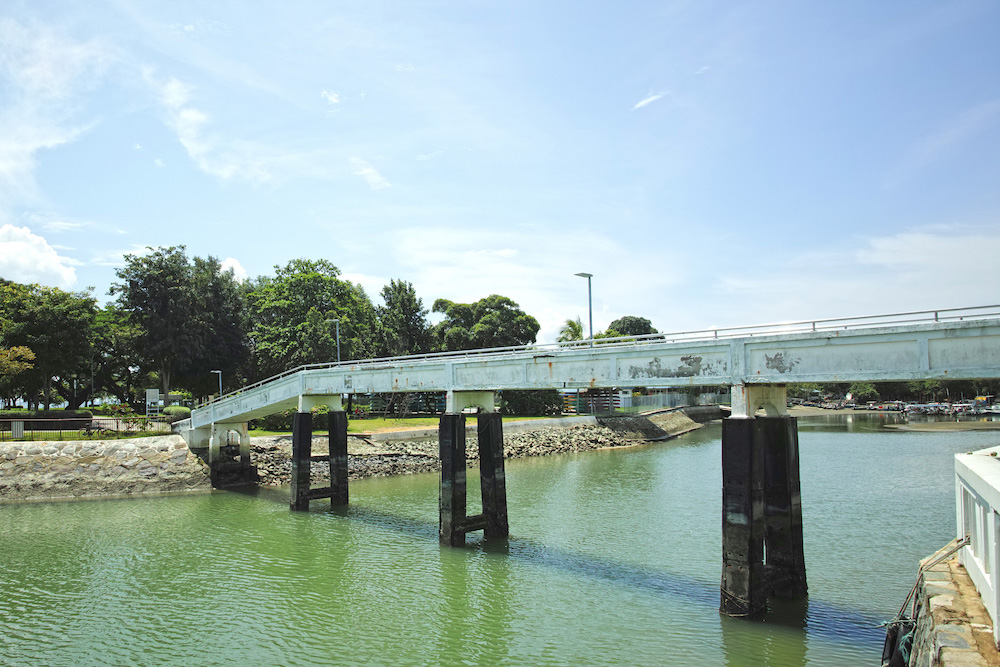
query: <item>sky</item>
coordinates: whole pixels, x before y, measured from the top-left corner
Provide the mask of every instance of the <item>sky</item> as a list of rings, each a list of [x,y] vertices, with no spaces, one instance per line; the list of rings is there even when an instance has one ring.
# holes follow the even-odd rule
[[[103,304],[126,255],[181,244],[191,257],[216,256],[240,278],[267,275],[295,258],[328,259],[379,304],[379,291],[392,279],[410,281],[428,309],[437,298],[469,303],[495,293],[510,297],[541,323],[539,342],[552,342],[566,319],[589,320],[587,283],[575,273],[591,272],[594,330],[628,314],[647,317],[661,332],[1000,304],[1000,4],[992,0],[682,1],[405,1],[4,0],[0,8],[0,278],[92,293]]]

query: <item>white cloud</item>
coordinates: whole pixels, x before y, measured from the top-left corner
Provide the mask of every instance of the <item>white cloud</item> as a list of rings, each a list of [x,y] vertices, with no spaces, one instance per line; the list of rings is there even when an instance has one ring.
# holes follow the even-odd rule
[[[163,160],[158,158],[154,160],[154,165],[159,168],[161,168],[165,166],[165,164]]]
[[[659,100],[664,97],[664,93],[657,93],[649,96],[641,100],[632,107],[632,111],[642,108],[651,104]]]
[[[60,232],[79,231],[89,226],[88,223],[64,220],[50,220],[43,223],[43,226],[46,231],[53,232]]]
[[[376,170],[364,160],[353,156],[350,161],[353,167],[352,173],[362,177],[368,184],[372,190],[379,190],[392,185]]]
[[[72,95],[82,85],[90,83],[113,59],[113,51],[100,40],[77,42],[53,29],[30,27],[9,19],[0,19],[0,42],[5,46],[0,52],[0,67],[25,99],[34,101],[63,99]]]
[[[430,153],[417,155],[416,158],[419,161],[428,161],[438,158],[446,152],[443,150],[437,150]]]
[[[725,310],[733,322],[752,324],[778,321],[855,316],[964,307],[999,302],[1000,286],[995,279],[996,256],[1000,256],[1000,225],[971,226],[953,225],[851,241],[857,249],[808,254],[768,263],[767,273],[737,273],[721,276],[715,284],[716,307]]]
[[[958,146],[971,140],[977,135],[1000,121],[1000,98],[979,104],[951,118],[935,131],[918,139],[903,157],[900,163],[888,173],[887,180],[890,185],[894,185],[900,181],[904,180],[912,174],[944,158]]]
[[[331,91],[325,90],[321,92],[321,97],[332,105],[340,104],[340,97],[338,93]]]
[[[228,137],[224,133],[212,129],[210,115],[194,105],[195,89],[174,77],[159,83],[151,72],[146,72],[145,77],[159,99],[166,113],[165,124],[173,130],[188,156],[202,172],[224,180],[244,180],[254,184],[273,184],[282,177],[303,176],[326,179],[332,177],[323,160],[317,157],[317,152],[290,152],[258,142]]]
[[[229,32],[228,25],[215,21],[199,20],[191,23],[175,23],[168,26],[169,30],[176,34],[186,36],[186,37],[211,34],[225,34]]]
[[[43,238],[34,234],[26,227],[18,227],[5,223],[0,229],[0,276],[19,283],[35,283],[67,289],[71,288],[76,282],[76,272],[72,265],[78,262],[69,258],[60,256],[54,248]]]
[[[340,277],[353,283],[360,284],[370,298],[379,305],[384,305],[380,295],[382,288],[389,283],[389,279],[384,277],[363,273],[342,273]]]
[[[248,277],[247,271],[236,258],[225,258],[221,263],[221,267],[222,271],[232,270],[236,281],[242,283],[246,281]]]
[[[116,268],[125,266],[124,256],[141,256],[149,254],[152,250],[147,246],[133,244],[130,248],[122,249],[111,249],[102,251],[93,255],[88,263],[95,266],[113,267]]]
[[[12,200],[37,197],[34,175],[37,152],[70,142],[86,130],[87,123],[75,120],[79,115],[81,104],[78,93],[91,87],[114,59],[113,51],[98,40],[77,42],[54,30],[23,25],[10,19],[0,19],[0,80],[7,80],[7,92],[0,101],[0,125],[4,130],[0,135],[0,206]]]
[[[940,278],[947,276],[964,276],[973,282],[978,282],[977,277],[985,277],[989,274],[988,282],[996,283],[995,272],[997,259],[1000,255],[1000,227],[981,229],[958,227],[935,230],[911,231],[885,237],[869,239],[867,246],[857,251],[856,256],[859,263],[907,279],[911,276],[920,276],[933,285],[927,285],[927,289],[945,289],[951,291],[954,287],[950,280]]]

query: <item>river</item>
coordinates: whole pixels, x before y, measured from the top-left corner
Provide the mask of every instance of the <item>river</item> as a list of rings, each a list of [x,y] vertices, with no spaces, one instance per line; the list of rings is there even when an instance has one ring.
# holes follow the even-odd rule
[[[881,428],[896,416],[858,414],[799,419],[805,554],[810,595],[807,602],[775,602],[763,623],[719,616],[721,517],[720,426],[715,424],[668,442],[631,448],[506,462],[511,536],[508,549],[484,547],[474,535],[466,548],[441,548],[437,541],[437,475],[431,474],[352,481],[350,509],[337,513],[318,500],[307,514],[289,512],[287,490],[220,492],[198,496],[0,506],[0,665],[313,665],[368,664],[415,665],[878,665],[883,635],[875,625],[894,616],[913,583],[918,561],[949,541],[955,532],[953,454],[998,444],[1000,432],[907,432]]]

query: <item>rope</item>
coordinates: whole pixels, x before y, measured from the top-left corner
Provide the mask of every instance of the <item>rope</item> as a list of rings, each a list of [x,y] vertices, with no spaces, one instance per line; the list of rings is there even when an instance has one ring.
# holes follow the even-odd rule
[[[736,604],[741,608],[749,610],[750,604],[749,599],[740,597],[721,588],[722,597],[726,600]],[[747,613],[737,614],[726,614],[734,618],[744,618],[750,616],[749,611]]]
[[[917,602],[916,593],[919,588],[922,577],[925,571],[949,557],[971,542],[970,534],[966,534],[963,538],[956,538],[934,553],[928,561],[919,568],[916,581],[911,589],[898,613],[894,619],[881,624],[876,627],[884,627],[905,622],[911,621],[916,614],[916,608]],[[906,614],[907,606],[911,606],[910,615]]]

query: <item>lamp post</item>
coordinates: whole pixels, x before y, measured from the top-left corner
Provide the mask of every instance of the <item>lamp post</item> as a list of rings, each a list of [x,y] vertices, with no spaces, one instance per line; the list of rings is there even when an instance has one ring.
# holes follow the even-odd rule
[[[325,323],[332,323],[336,325],[336,337],[337,355],[337,359],[338,365],[341,361],[340,342],[339,327],[339,319],[327,319]]]
[[[591,279],[593,276],[589,273],[582,272],[573,274],[580,277],[586,278],[588,283],[588,302],[589,324],[589,332],[590,346],[594,347],[593,332],[592,305]]]
[[[219,387],[219,396],[221,397],[223,393],[222,374],[222,370],[212,370],[211,373],[218,375]]]

